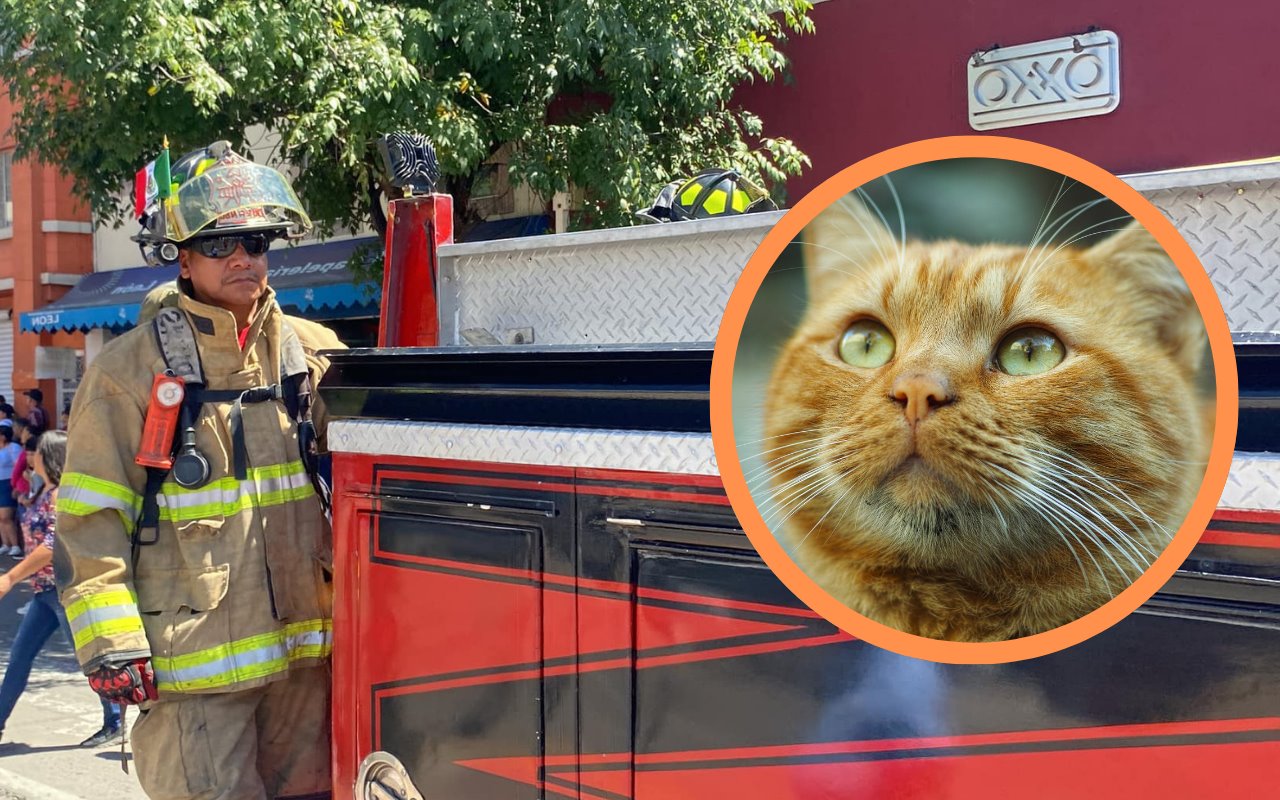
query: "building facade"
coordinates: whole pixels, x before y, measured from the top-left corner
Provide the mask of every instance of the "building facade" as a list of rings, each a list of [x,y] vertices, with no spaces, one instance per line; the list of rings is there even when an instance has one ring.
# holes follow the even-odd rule
[[[85,337],[77,332],[19,332],[19,316],[57,300],[93,268],[93,227],[88,206],[76,198],[71,180],[54,166],[14,158],[15,144],[9,133],[14,107],[6,95],[0,95],[0,235],[0,391],[22,416],[31,402],[21,392],[39,387],[52,425],[65,424],[64,406],[70,399],[65,387],[75,383]]]
[[[1094,28],[1115,32],[1119,40],[1119,104],[1111,114],[997,129],[990,133],[1035,141],[1071,152],[1119,175],[1278,156],[1274,133],[1280,123],[1280,102],[1257,91],[1280,80],[1280,63],[1271,47],[1278,16],[1274,5],[1256,0],[1223,0],[1210,11],[1196,3],[1118,3],[1102,0],[1045,5],[1028,14],[1025,0],[985,0],[975,3],[875,3],[829,0],[816,4],[811,13],[817,32],[808,36],[794,36],[782,46],[791,62],[785,80],[745,84],[735,98],[763,119],[765,135],[791,138],[812,160],[812,167],[787,183],[788,207],[843,168],[885,149],[932,137],[979,134],[968,123],[967,63],[998,45],[1007,47],[1072,35]]]

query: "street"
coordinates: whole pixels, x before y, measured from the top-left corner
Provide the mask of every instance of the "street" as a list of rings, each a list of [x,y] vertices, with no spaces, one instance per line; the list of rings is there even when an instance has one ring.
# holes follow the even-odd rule
[[[77,744],[101,727],[101,707],[78,668],[69,644],[60,632],[54,635],[36,660],[26,692],[22,695],[0,738],[0,800],[69,800],[74,797],[89,800],[140,800],[145,797],[132,773],[126,775],[120,767],[121,753],[119,744],[94,750],[81,749]],[[8,666],[9,647],[23,617],[18,613],[31,599],[30,585],[25,582],[0,601],[0,665]],[[0,568],[6,569],[17,562],[4,556]]]

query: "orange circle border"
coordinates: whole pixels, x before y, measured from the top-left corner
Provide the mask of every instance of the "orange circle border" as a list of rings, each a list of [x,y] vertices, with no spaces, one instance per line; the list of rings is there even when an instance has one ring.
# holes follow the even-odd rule
[[[806,605],[850,635],[899,654],[941,663],[994,664],[1040,657],[1084,641],[1114,625],[1149,599],[1187,558],[1212,518],[1228,477],[1238,425],[1238,377],[1228,322],[1210,279],[1188,244],[1159,210],[1120,178],[1081,158],[1049,146],[1015,138],[992,136],[956,136],[921,140],[887,150],[860,161],[832,176],[796,203],[768,233],[749,260],[728,301],[715,346],[710,383],[711,432],[716,459],[728,498],[747,536],[775,575]],[[763,520],[749,491],[737,452],[732,423],[732,379],[739,338],[747,313],[766,274],[785,248],[818,213],[855,188],[901,168],[951,158],[987,158],[1016,161],[1056,171],[1102,192],[1147,228],[1172,258],[1191,290],[1207,329],[1216,378],[1215,430],[1204,481],[1188,515],[1164,553],[1133,584],[1095,611],[1050,631],[1007,641],[978,643],[945,641],[910,634],[865,618],[825,592],[787,554]]]

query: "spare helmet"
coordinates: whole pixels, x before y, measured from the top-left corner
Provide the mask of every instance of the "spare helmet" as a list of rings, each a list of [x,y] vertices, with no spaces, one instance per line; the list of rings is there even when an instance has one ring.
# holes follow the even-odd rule
[[[702,171],[691,178],[666,184],[649,208],[636,214],[645,221],[658,222],[704,219],[764,211],[775,211],[777,207],[765,191],[741,175],[737,170],[716,168]]]
[[[249,161],[235,153],[228,141],[217,141],[207,147],[189,152],[167,169],[158,166],[168,158],[164,156],[139,172],[137,198],[141,229],[134,237],[150,264],[171,262],[177,259],[177,245],[196,237],[253,231],[291,238],[299,237],[312,228],[312,223],[286,178],[275,169]]]

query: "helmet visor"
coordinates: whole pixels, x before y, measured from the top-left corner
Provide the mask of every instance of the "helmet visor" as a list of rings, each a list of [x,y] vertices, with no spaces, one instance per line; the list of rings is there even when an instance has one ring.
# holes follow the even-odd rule
[[[218,163],[200,174],[185,181],[165,203],[169,223],[167,237],[174,241],[181,242],[200,232],[253,230],[267,228],[279,229],[286,228],[298,234],[312,226],[310,220],[287,181],[277,170],[239,159],[230,163]]]

